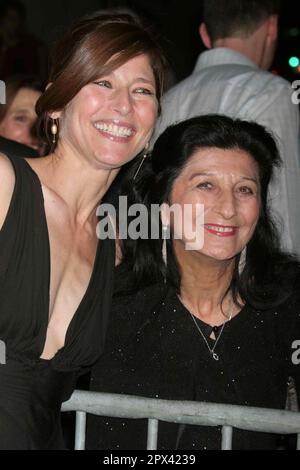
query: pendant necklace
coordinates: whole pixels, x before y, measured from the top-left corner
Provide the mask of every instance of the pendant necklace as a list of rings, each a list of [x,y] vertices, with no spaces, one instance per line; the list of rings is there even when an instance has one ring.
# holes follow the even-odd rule
[[[213,359],[217,361],[219,360],[219,356],[215,351],[215,349],[223,332],[224,328],[226,323],[230,321],[232,317],[232,314],[227,318],[223,324],[220,332],[218,336],[215,341],[213,348],[210,348],[209,344],[204,334],[198,324],[194,316],[191,312],[189,312],[193,321],[195,325],[202,337]]]

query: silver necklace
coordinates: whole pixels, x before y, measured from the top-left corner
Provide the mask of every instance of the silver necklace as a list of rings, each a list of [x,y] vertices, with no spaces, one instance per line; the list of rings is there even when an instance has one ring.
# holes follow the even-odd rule
[[[218,361],[219,360],[219,356],[215,351],[215,349],[223,332],[223,330],[225,326],[226,323],[231,320],[232,316],[232,314],[230,314],[229,318],[227,318],[223,324],[220,332],[218,336],[215,341],[213,348],[210,348],[210,347],[206,338],[198,324],[194,316],[191,312],[189,312],[193,321],[195,325],[202,337],[210,353],[214,360]]]

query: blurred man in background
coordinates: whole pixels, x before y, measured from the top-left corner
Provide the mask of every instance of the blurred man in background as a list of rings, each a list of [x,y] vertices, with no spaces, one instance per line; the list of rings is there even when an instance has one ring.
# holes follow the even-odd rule
[[[278,170],[270,191],[270,203],[281,234],[281,242],[286,249],[300,253],[300,211],[298,202],[300,198],[300,178],[298,140],[299,136],[299,114],[298,107],[292,103],[291,96],[293,91],[289,82],[268,72],[273,60],[276,48],[278,32],[278,18],[280,7],[280,0],[203,0],[203,21],[199,29],[201,38],[208,50],[200,54],[192,74],[174,87],[165,95],[162,105],[162,114],[157,126],[154,139],[170,124],[201,114],[217,113],[254,121],[267,127],[273,134],[277,141],[283,162],[282,168]]]

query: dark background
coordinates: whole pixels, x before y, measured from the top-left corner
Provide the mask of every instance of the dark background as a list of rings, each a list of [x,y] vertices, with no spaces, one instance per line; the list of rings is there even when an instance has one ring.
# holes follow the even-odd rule
[[[134,0],[130,1],[106,0],[53,0],[49,1],[33,0],[22,0],[27,9],[27,23],[29,28],[35,35],[44,40],[50,48],[53,42],[74,19],[86,13],[102,8],[122,6],[126,6],[142,14],[157,25],[157,29],[165,38],[163,42],[174,70],[176,80],[180,80],[191,73],[198,54],[203,48],[198,32],[198,26],[201,20],[201,0]],[[288,65],[289,57],[293,55],[300,57],[300,19],[295,10],[296,1],[287,0],[283,2],[281,25],[281,32],[278,50],[273,68],[281,75],[290,80],[300,79],[300,73]]]

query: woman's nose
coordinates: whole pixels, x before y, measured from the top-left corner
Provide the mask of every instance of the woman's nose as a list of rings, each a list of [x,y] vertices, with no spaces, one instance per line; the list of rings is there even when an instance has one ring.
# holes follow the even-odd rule
[[[235,216],[237,211],[236,204],[236,200],[231,190],[227,190],[222,192],[219,199],[218,204],[218,211],[223,218],[226,219],[230,219],[234,216]]]
[[[125,116],[129,114],[131,112],[132,108],[132,99],[130,94],[128,90],[126,89],[119,89],[121,90],[117,90],[113,99],[113,106],[114,110],[118,112],[120,115]]]

